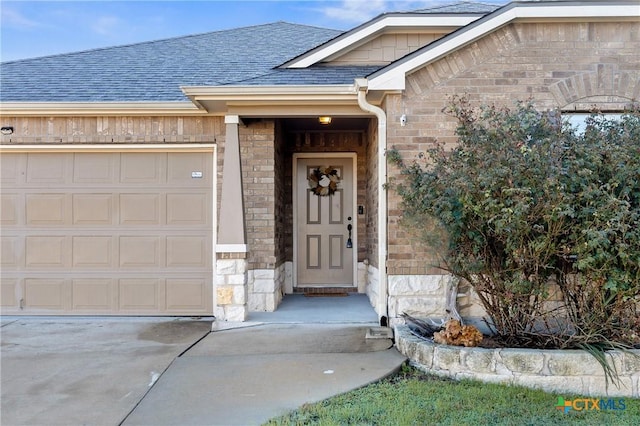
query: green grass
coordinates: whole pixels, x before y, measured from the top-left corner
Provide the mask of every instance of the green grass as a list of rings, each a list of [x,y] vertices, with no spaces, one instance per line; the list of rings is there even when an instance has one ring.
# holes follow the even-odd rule
[[[266,425],[457,425],[555,425],[640,425],[640,399],[624,398],[626,410],[574,411],[565,414],[555,408],[559,396],[571,401],[582,396],[553,394],[521,387],[487,384],[471,380],[453,381],[424,374],[410,367],[405,367],[398,375],[366,387],[313,404],[309,404],[282,417],[272,419]]]

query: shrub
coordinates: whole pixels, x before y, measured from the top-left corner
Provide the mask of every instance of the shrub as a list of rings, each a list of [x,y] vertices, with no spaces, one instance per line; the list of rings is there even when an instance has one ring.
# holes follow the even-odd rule
[[[403,200],[403,224],[431,230],[420,233],[421,239],[433,246],[442,244],[444,233],[447,246],[441,267],[471,284],[488,314],[487,322],[496,335],[510,345],[536,347],[577,347],[612,342],[637,345],[640,326],[637,304],[640,296],[640,114],[632,111],[617,121],[595,114],[588,118],[585,133],[579,133],[562,122],[559,112],[537,112],[532,103],[520,102],[513,109],[485,106],[473,109],[463,98],[456,98],[445,111],[457,118],[459,144],[450,153],[437,143],[424,155],[405,164],[398,151],[389,151],[389,160],[398,165],[404,178],[394,186]],[[434,220],[442,232],[431,232]]]

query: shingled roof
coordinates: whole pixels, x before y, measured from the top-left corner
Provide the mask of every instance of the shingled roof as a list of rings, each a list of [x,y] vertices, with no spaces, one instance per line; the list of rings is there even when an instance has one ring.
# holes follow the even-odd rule
[[[326,43],[341,35],[341,31],[283,22],[267,24],[107,48],[0,63],[0,102],[171,102],[188,100],[181,90],[180,86],[275,85],[301,84],[306,85],[329,84],[349,84],[359,77],[364,77],[378,70],[382,66],[312,66],[302,69],[287,69],[279,66],[287,61]],[[501,6],[465,1],[411,12],[415,14],[488,14]]]
[[[187,100],[179,86],[245,84],[249,82],[266,84],[270,81],[286,84],[287,76],[273,72],[273,68],[296,55],[302,53],[339,35],[341,31],[283,22],[268,24],[128,45],[2,63],[0,70],[0,100],[6,102],[123,102],[153,101],[166,102]],[[334,71],[333,81],[353,81],[354,74],[366,75],[357,70],[344,68],[344,75]],[[315,79],[315,72],[310,72],[308,78]],[[266,74],[264,82],[257,78]]]
[[[463,14],[467,13],[478,14],[488,14],[503,6],[493,4],[473,2],[469,1],[463,1],[450,4],[441,5],[423,9],[416,10],[412,13],[431,14]]]
[[[381,65],[369,66],[335,66],[320,65],[307,68],[297,69],[286,69],[280,68],[274,69],[258,77],[239,82],[240,84],[249,85],[286,85],[290,84],[301,85],[323,85],[346,84],[353,84],[355,78],[361,78],[376,71],[382,67]]]

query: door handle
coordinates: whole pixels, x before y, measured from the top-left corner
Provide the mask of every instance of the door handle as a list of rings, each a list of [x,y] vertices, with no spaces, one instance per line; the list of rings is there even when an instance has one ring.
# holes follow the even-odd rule
[[[349,224],[347,226],[348,233],[348,237],[346,245],[346,248],[351,248],[353,247],[352,243],[351,234],[352,230],[352,226],[353,225]]]

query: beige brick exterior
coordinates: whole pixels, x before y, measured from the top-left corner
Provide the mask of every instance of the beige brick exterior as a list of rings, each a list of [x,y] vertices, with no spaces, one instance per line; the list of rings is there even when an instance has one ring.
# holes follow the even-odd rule
[[[378,226],[377,222],[378,214],[378,194],[377,189],[379,184],[378,175],[378,163],[377,159],[378,153],[378,130],[376,120],[371,120],[368,131],[368,137],[366,141],[366,184],[365,192],[366,196],[364,201],[365,209],[365,218],[367,242],[366,249],[366,257],[369,263],[373,267],[378,267],[378,262],[377,254],[379,246],[378,241]],[[358,204],[362,204],[359,192],[358,200]]]
[[[474,104],[492,104],[513,106],[515,101],[531,99],[540,109],[553,109],[574,110],[574,106],[589,109],[594,105],[603,110],[618,111],[640,97],[640,24],[636,22],[593,23],[518,23],[509,25],[443,58],[416,71],[407,77],[407,91],[403,94],[389,97],[386,104],[388,119],[388,145],[396,147],[405,159],[411,159],[427,149],[436,141],[454,146],[456,121],[442,112],[453,95],[464,95]],[[401,214],[398,196],[391,190],[389,196],[389,274],[429,274],[440,273],[430,265],[437,263],[428,248],[420,248],[398,223]],[[398,120],[402,114],[407,114],[407,126],[401,127]],[[397,170],[390,166],[389,177],[398,178]]]
[[[357,154],[357,205],[365,208],[357,220],[357,258],[364,284],[359,283],[359,290],[367,293],[377,308],[382,296],[394,317],[407,310],[415,314],[442,314],[445,286],[440,280],[437,253],[416,243],[409,230],[400,225],[402,212],[399,198],[393,190],[388,190],[388,262],[379,266],[379,223],[378,123],[370,114],[368,124],[356,130],[336,131],[287,131],[282,120],[275,118],[242,118],[238,127],[247,253],[222,252],[217,254],[217,316],[228,319],[245,319],[248,310],[272,310],[277,308],[284,292],[291,291],[293,248],[292,160],[293,153],[349,152]],[[531,99],[540,109],[587,110],[594,105],[605,111],[618,111],[640,98],[640,28],[639,22],[615,22],[511,23],[413,72],[406,79],[406,89],[386,94],[382,106],[387,115],[387,146],[397,148],[405,159],[412,159],[438,141],[452,147],[456,142],[456,121],[442,112],[453,95],[464,95],[475,105],[491,103],[511,106],[517,100]],[[15,127],[13,135],[1,135],[2,144],[109,144],[216,143],[218,194],[224,182],[225,117],[203,115],[198,116],[164,116],[2,117],[2,125]],[[359,65],[388,63],[427,44],[441,35],[435,34],[388,34],[358,46],[349,53],[333,60],[335,64]],[[391,292],[387,295],[380,294],[379,277],[387,275]],[[400,178],[398,170],[389,165],[388,176],[391,180]],[[407,115],[406,127],[400,124],[401,115]],[[471,309],[466,312],[481,315],[481,310]]]
[[[272,269],[276,268],[275,223],[275,186],[274,169],[275,159],[274,148],[275,142],[274,121],[264,121],[240,127],[240,150],[244,198],[245,226],[249,248],[248,269]]]
[[[214,143],[224,137],[224,127],[222,118],[216,117],[151,116],[147,117],[129,116],[67,117],[18,117],[2,116],[2,126],[14,126],[14,135],[2,135],[2,144],[97,144],[122,143],[133,144],[156,143]]]

